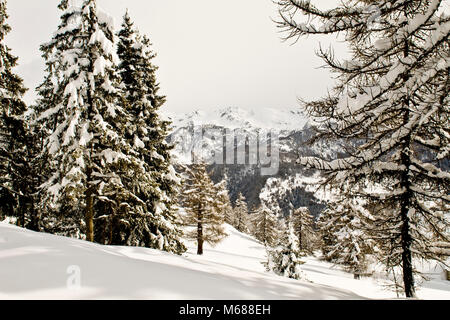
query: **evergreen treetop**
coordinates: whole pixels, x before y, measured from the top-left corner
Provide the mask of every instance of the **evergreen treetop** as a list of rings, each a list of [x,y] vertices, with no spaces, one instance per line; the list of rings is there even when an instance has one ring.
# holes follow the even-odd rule
[[[239,231],[245,233],[249,233],[249,213],[248,208],[245,197],[240,193],[239,193],[235,203],[234,210],[234,216],[235,220],[233,226]]]
[[[153,64],[153,60],[156,55],[152,50],[150,41],[146,36],[142,36],[135,27],[127,11],[121,28],[117,34],[118,39],[117,52],[120,62],[117,69],[121,82],[121,88],[124,94],[126,109],[129,116],[126,126],[125,136],[132,149],[131,154],[140,160],[144,171],[150,175],[152,185],[150,189],[147,183],[132,177],[127,185],[141,199],[146,203],[147,209],[152,217],[144,220],[141,227],[149,228],[150,234],[156,234],[172,244],[165,249],[181,253],[185,248],[179,240],[181,232],[176,225],[177,220],[174,203],[180,187],[181,179],[173,167],[171,153],[173,147],[166,142],[169,131],[170,122],[162,119],[159,114],[159,110],[165,102],[165,97],[158,94],[159,88],[156,78],[157,67]]]

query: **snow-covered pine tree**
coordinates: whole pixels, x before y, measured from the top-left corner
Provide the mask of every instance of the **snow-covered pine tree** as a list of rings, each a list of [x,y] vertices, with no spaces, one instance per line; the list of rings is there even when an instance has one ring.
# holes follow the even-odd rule
[[[188,230],[185,233],[188,239],[197,240],[197,254],[202,256],[204,242],[214,245],[223,240],[227,235],[224,229],[224,216],[222,210],[222,204],[217,198],[217,190],[208,174],[205,162],[201,162],[191,165],[187,172],[188,176],[185,182],[183,192],[182,205],[185,210],[185,214],[182,218],[184,224]]]
[[[234,221],[233,226],[239,231],[245,233],[249,233],[249,212],[245,197],[240,192],[235,202],[234,210]]]
[[[317,240],[316,237],[316,233],[314,229],[314,219],[310,212],[308,208],[303,207],[292,210],[291,215],[289,219],[293,226],[295,235],[296,235],[299,241],[299,250],[305,254],[312,254],[315,248]]]
[[[344,266],[348,272],[354,273],[355,278],[359,278],[360,274],[367,272],[367,256],[373,252],[374,243],[364,231],[365,225],[362,220],[365,216],[359,211],[364,210],[362,207],[354,205],[351,198],[343,198],[327,209],[335,211],[329,217],[330,221],[321,220],[325,227],[330,233],[332,240],[327,249],[327,258],[333,262]]]
[[[158,95],[159,87],[156,78],[157,67],[152,62],[155,55],[152,50],[150,42],[146,36],[141,36],[134,26],[127,11],[124,18],[121,29],[118,33],[118,40],[117,52],[120,62],[118,68],[121,80],[121,87],[124,93],[129,117],[125,136],[132,147],[132,154],[140,160],[144,167],[143,168],[151,177],[151,184],[132,177],[125,182],[125,186],[143,201],[149,214],[137,216],[129,222],[134,234],[132,241],[154,247],[163,239],[164,243],[163,250],[182,253],[185,249],[180,241],[181,231],[176,225],[176,213],[174,209],[174,204],[180,183],[180,179],[173,168],[170,151],[174,148],[166,143],[170,122],[161,119],[158,113],[165,101],[165,96]],[[143,241],[150,238],[150,243]]]
[[[37,88],[38,99],[35,105],[31,106],[31,125],[33,129],[37,150],[35,155],[33,167],[36,171],[37,185],[41,187],[52,178],[55,171],[55,165],[53,156],[46,147],[50,137],[57,129],[60,119],[64,119],[64,93],[59,86],[68,81],[64,78],[65,74],[62,70],[66,67],[61,52],[65,50],[71,50],[67,40],[72,36],[70,31],[79,32],[80,23],[75,12],[69,13],[69,0],[61,0],[58,8],[63,12],[58,30],[53,36],[52,40],[44,44],[40,48],[46,66],[44,80]],[[71,205],[60,206],[51,201],[45,188],[39,188],[38,197],[38,206],[41,212],[41,219],[42,229],[46,232],[69,236],[81,236],[80,226],[83,214],[82,209],[75,210]]]
[[[266,207],[263,205],[256,209],[252,216],[253,230],[252,232],[254,237],[261,242],[266,246],[272,247],[276,245],[279,237],[277,216],[273,213]]]
[[[66,1],[61,2],[60,8],[65,10],[61,17],[61,23],[52,40],[41,47],[47,66],[47,73],[43,83],[39,88],[40,99],[36,107],[37,121],[46,136],[45,151],[52,174],[43,186],[45,193],[43,200],[50,208],[64,217],[64,224],[71,220],[76,229],[83,225],[82,230],[87,240],[93,242],[96,238],[94,232],[94,221],[105,216],[121,215],[125,212],[136,214],[147,214],[145,203],[135,195],[126,187],[125,180],[133,178],[150,183],[151,179],[150,175],[142,170],[142,161],[133,155],[132,148],[124,137],[127,124],[130,118],[119,85],[119,78],[116,72],[117,55],[114,50],[114,32],[111,17],[97,9],[96,0],[83,0],[81,7],[68,6]],[[84,226],[77,214],[84,219]],[[58,221],[60,217],[54,217],[53,222]]]
[[[232,225],[234,214],[234,212],[229,195],[229,194],[227,186],[228,183],[226,175],[220,182],[215,185],[215,188],[217,192],[217,203],[219,212],[221,212],[225,223]]]
[[[14,156],[14,160],[10,169],[10,172],[14,178],[12,182],[12,186],[13,190],[17,190],[18,200],[15,215],[17,219],[17,224],[25,228],[35,231],[41,231],[43,225],[41,217],[42,215],[42,209],[40,203],[41,192],[40,187],[43,181],[42,168],[42,151],[43,147],[42,138],[39,129],[34,126],[32,116],[27,110],[16,123],[16,146]]]
[[[300,265],[304,263],[300,260],[302,255],[299,249],[298,243],[298,239],[295,233],[292,223],[288,223],[287,232],[283,237],[279,239],[278,244],[275,248],[266,248],[268,261],[264,263],[267,271],[271,271],[278,275],[296,279],[304,278],[303,273],[300,268]]]
[[[28,127],[23,117],[28,108],[22,99],[26,90],[20,77],[13,72],[13,68],[17,66],[18,58],[12,55],[10,48],[5,43],[5,36],[9,33],[11,29],[7,22],[7,4],[6,0],[1,0],[0,3],[0,204],[0,216],[14,216],[18,218],[17,222],[20,226],[25,227],[34,222],[29,221],[28,216],[34,217],[28,205],[32,203],[31,193],[28,187],[29,170],[27,154],[28,140],[29,136]]]
[[[319,231],[320,237],[320,248],[324,259],[329,262],[333,262],[337,259],[336,254],[333,249],[337,242],[335,235],[336,234],[336,230],[335,226],[337,226],[338,222],[341,217],[339,212],[337,210],[337,204],[333,202],[328,202],[326,209],[322,211],[317,221],[317,226]]]
[[[442,225],[448,225],[450,175],[448,171],[449,145],[449,66],[450,56],[449,43],[450,19],[443,9],[446,1],[439,0],[423,1],[419,0],[397,1],[384,0],[372,1],[355,0],[341,3],[338,7],[328,10],[320,10],[309,1],[293,0],[279,0],[281,19],[279,26],[287,31],[287,38],[294,39],[304,36],[322,34],[343,34],[352,52],[351,61],[338,62],[331,52],[320,50],[319,54],[333,71],[339,75],[339,82],[334,91],[325,99],[304,104],[307,112],[320,123],[321,134],[317,138],[346,141],[343,148],[349,156],[331,161],[315,158],[303,158],[301,163],[327,172],[327,181],[339,187],[344,180],[352,185],[353,193],[380,204],[376,223],[370,227],[377,229],[380,240],[391,246],[390,256],[382,261],[391,263],[390,267],[401,267],[403,287],[406,297],[414,297],[415,293],[413,258],[435,259],[439,257],[429,250],[431,243],[429,229],[434,229],[441,239],[448,239],[448,234],[444,234]],[[303,15],[307,18],[307,22],[299,21]],[[378,186],[379,192],[373,191]]]
[[[227,172],[225,172],[223,178],[220,182],[216,184],[216,188],[218,189],[218,195],[220,199],[220,200],[223,204],[223,210],[225,224],[226,223],[230,225],[233,225],[235,220],[234,210],[231,201],[229,194],[228,183],[228,177]]]

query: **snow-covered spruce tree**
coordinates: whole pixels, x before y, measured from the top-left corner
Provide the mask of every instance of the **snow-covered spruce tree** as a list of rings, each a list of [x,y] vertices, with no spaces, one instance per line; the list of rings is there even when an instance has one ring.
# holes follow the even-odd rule
[[[296,237],[292,223],[289,223],[287,230],[289,232],[279,239],[278,244],[275,248],[266,248],[267,252],[268,261],[264,263],[267,271],[271,271],[278,275],[296,279],[304,278],[303,274],[299,266],[304,263],[300,260],[302,255],[299,249],[297,235]]]
[[[352,204],[352,199],[344,198],[334,204],[328,209],[334,211],[329,217],[329,221],[323,219],[322,221],[324,228],[328,229],[333,240],[328,244],[327,253],[327,258],[333,262],[344,266],[348,272],[354,273],[355,278],[359,278],[360,274],[367,272],[367,256],[372,253],[374,244],[365,232],[364,215],[360,212],[363,208]]]
[[[44,186],[45,192],[44,201],[49,207],[64,216],[82,213],[84,216],[86,240],[94,241],[94,210],[95,204],[105,185],[112,185],[120,181],[110,170],[113,163],[127,159],[123,151],[123,128],[126,117],[118,103],[120,94],[117,89],[117,77],[114,71],[113,30],[107,22],[99,20],[95,1],[84,1],[81,7],[68,7],[67,1],[62,1],[60,8],[64,10],[61,19],[61,23],[50,42],[40,46],[47,66],[47,73],[43,83],[38,89],[40,97],[36,110],[38,114],[38,121],[47,134],[45,152],[48,156],[49,165],[53,172]],[[81,208],[82,212],[77,211],[76,207]]]
[[[239,193],[235,203],[234,210],[234,221],[233,226],[239,231],[245,233],[249,233],[249,212],[246,201],[245,197],[240,193]]]
[[[218,189],[216,188],[207,172],[206,165],[203,161],[192,165],[187,171],[188,176],[184,184],[184,188],[182,196],[182,205],[185,211],[183,218],[182,216],[183,223],[187,229],[185,233],[188,239],[197,240],[197,254],[202,256],[204,242],[214,245],[223,240],[227,235],[224,229],[224,216],[222,211],[223,207],[222,203],[217,198]]]
[[[219,199],[223,205],[223,211],[225,224],[226,223],[230,225],[233,225],[235,220],[234,210],[231,201],[229,194],[228,187],[228,177],[226,171],[223,178],[218,184],[217,182],[216,187],[219,191],[218,195]]]
[[[319,243],[323,258],[329,262],[333,262],[337,260],[336,253],[333,249],[337,243],[337,240],[335,236],[336,232],[336,227],[341,217],[337,209],[338,205],[333,202],[327,204],[326,209],[322,211],[318,219],[317,224],[318,229],[320,236],[320,241]]]
[[[0,3],[0,204],[0,216],[16,216],[18,225],[25,227],[31,224],[36,225],[36,220],[30,221],[29,217],[35,217],[33,208],[32,193],[29,187],[30,170],[27,148],[28,150],[29,136],[28,127],[23,117],[28,108],[22,99],[26,90],[20,77],[13,72],[13,68],[17,66],[18,58],[12,55],[11,51],[5,43],[5,37],[11,29],[7,23],[6,0],[1,0]]]
[[[96,240],[94,232],[94,220],[113,215],[147,214],[145,202],[126,187],[125,181],[132,178],[147,182],[151,187],[151,176],[143,170],[142,162],[134,156],[131,147],[124,137],[127,123],[130,119],[119,85],[119,78],[115,70],[118,59],[114,50],[114,32],[111,18],[98,10],[94,0],[85,0],[80,7],[68,7],[65,0],[59,5],[64,11],[61,17],[61,23],[52,40],[41,47],[47,66],[47,73],[43,83],[39,88],[40,98],[36,107],[37,121],[46,135],[45,152],[52,175],[43,186],[45,193],[42,202],[59,215],[50,220],[54,223],[63,218],[65,229],[69,221],[78,230],[75,234],[79,235],[84,234],[88,241]],[[84,218],[84,226],[77,217]],[[110,242],[114,232],[110,232]]]
[[[254,237],[261,242],[266,246],[272,247],[276,245],[279,237],[278,228],[277,218],[275,214],[271,212],[268,208],[263,205],[256,209],[252,216],[253,230],[252,232]]]
[[[64,80],[62,55],[58,50],[68,50],[67,39],[71,36],[68,31],[66,35],[55,33],[53,39],[49,42],[41,45],[40,49],[46,66],[44,80],[36,89],[38,96],[36,103],[30,107],[30,125],[33,132],[35,151],[32,168],[33,167],[35,171],[37,190],[36,195],[37,197],[36,202],[38,207],[41,227],[45,232],[58,234],[68,236],[80,236],[80,222],[82,218],[82,209],[74,209],[73,206],[59,206],[49,199],[47,191],[43,186],[53,176],[55,169],[54,163],[51,163],[53,156],[46,147],[49,138],[55,131],[58,125],[58,121],[64,117],[63,94],[59,86]],[[63,31],[73,29],[76,31],[76,15],[62,14],[59,28],[57,29]],[[69,9],[68,0],[61,0],[58,8],[63,11]]]
[[[317,138],[345,141],[344,150],[348,153],[347,157],[331,161],[315,158],[303,158],[301,163],[327,172],[327,183],[339,186],[343,180],[351,184],[353,193],[380,204],[379,211],[373,213],[377,221],[370,227],[377,229],[379,240],[391,246],[389,257],[382,257],[383,262],[402,269],[402,281],[406,297],[415,297],[413,258],[433,259],[438,258],[430,249],[431,239],[428,230],[432,229],[442,240],[448,240],[448,235],[443,232],[442,225],[448,225],[450,178],[447,168],[443,164],[449,159],[449,64],[450,58],[449,43],[450,17],[441,11],[446,1],[438,0],[367,1],[357,0],[344,2],[334,9],[324,11],[313,6],[310,1],[292,0],[279,0],[281,19],[278,25],[287,32],[287,38],[296,39],[303,36],[322,34],[343,34],[352,52],[351,61],[338,62],[331,53],[320,50],[319,54],[338,77],[339,83],[328,98],[304,104],[309,114],[321,123],[321,133]],[[382,192],[373,191],[377,185]],[[307,23],[300,21],[306,15]]]
[[[13,160],[11,164],[10,173],[13,178],[11,186],[13,190],[16,190],[17,200],[17,206],[14,211],[14,215],[17,219],[16,223],[20,226],[35,231],[42,231],[43,223],[41,218],[42,212],[40,201],[41,191],[40,187],[43,181],[43,168],[42,155],[43,143],[39,128],[34,125],[32,116],[27,110],[20,118],[16,118],[17,121],[15,125],[16,135],[15,150]]]
[[[228,182],[227,183],[227,178],[225,175],[224,179],[215,185],[215,189],[217,190],[217,202],[219,207],[219,211],[222,213],[224,222],[228,224],[232,225],[234,215],[234,211],[231,202],[227,186]]]
[[[181,232],[176,225],[176,213],[174,209],[174,203],[179,186],[180,180],[173,167],[170,153],[173,147],[166,143],[170,123],[161,119],[158,113],[165,101],[165,97],[158,95],[159,85],[156,80],[156,72],[157,68],[152,61],[156,55],[152,52],[148,38],[140,35],[134,27],[128,13],[126,13],[118,37],[117,53],[120,60],[118,71],[129,117],[126,127],[125,136],[132,148],[131,154],[138,158],[151,178],[151,186],[147,182],[131,177],[125,183],[126,188],[130,190],[145,203],[148,214],[137,216],[129,221],[133,235],[131,238],[133,243],[154,247],[164,239],[163,249],[179,253],[186,250],[180,241]]]
[[[299,250],[305,254],[312,254],[315,248],[316,244],[316,233],[314,229],[314,222],[313,217],[310,213],[309,209],[305,207],[295,209],[291,211],[290,221],[293,226],[295,235],[296,235],[299,241]]]

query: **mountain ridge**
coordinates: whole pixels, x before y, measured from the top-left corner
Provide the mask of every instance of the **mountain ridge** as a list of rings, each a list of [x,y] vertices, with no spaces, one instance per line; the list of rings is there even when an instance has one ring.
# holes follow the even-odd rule
[[[175,161],[179,164],[188,166],[200,157],[210,162],[209,171],[214,182],[219,182],[226,176],[231,200],[235,201],[239,193],[244,194],[250,209],[257,207],[262,203],[261,194],[270,178],[283,180],[293,175],[299,174],[310,177],[313,173],[297,164],[298,157],[322,154],[323,150],[317,150],[313,147],[307,145],[307,141],[313,136],[314,132],[307,117],[299,110],[284,109],[280,110],[263,108],[257,111],[234,107],[194,111],[184,114],[179,114],[169,117],[172,121],[171,133],[167,141],[175,146],[173,152]],[[295,207],[302,206],[307,206],[316,217],[323,208],[323,204],[304,185],[295,187],[290,194],[286,194],[281,197],[274,196],[274,201],[280,202],[276,207],[282,209],[276,213],[285,216],[289,215],[291,201]],[[267,143],[262,146],[270,146],[270,165],[275,168],[266,175],[263,170],[269,165],[261,160],[261,143]],[[231,146],[223,141],[228,139],[227,133],[235,134]],[[219,154],[218,158],[227,161],[215,162],[215,154]],[[228,154],[231,150],[234,156],[229,163]],[[209,130],[219,136],[204,135]],[[273,142],[277,143],[278,149],[273,148]],[[330,147],[332,153],[337,151]],[[226,151],[227,157],[222,156]]]
[[[179,113],[167,112],[162,115],[171,120],[173,127],[180,127],[190,125],[205,125],[212,124],[233,129],[238,128],[271,129],[283,131],[289,131],[303,129],[308,124],[309,120],[300,110],[288,109],[261,108],[257,110],[253,109],[246,109],[238,107],[221,108],[205,110],[196,110],[186,113]]]

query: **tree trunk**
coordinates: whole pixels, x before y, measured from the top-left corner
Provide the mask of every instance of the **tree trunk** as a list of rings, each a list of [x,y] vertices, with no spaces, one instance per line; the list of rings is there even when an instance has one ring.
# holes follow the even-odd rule
[[[123,245],[122,238],[121,240],[120,233],[119,214],[118,209],[119,205],[115,204],[111,209],[111,213],[112,215],[111,219],[110,236],[110,244],[113,245]]]
[[[21,209],[23,210],[20,210],[20,215],[18,221],[18,226],[22,228],[25,228],[25,210]],[[21,205],[20,202],[20,198],[19,201],[19,206]]]
[[[202,255],[203,253],[203,241],[204,243],[203,234],[203,224],[202,222],[203,216],[200,208],[198,214],[197,233],[197,241],[198,245],[197,252],[198,255]]]
[[[410,134],[405,137],[405,141],[401,155],[401,161],[406,169],[403,173],[401,179],[401,186],[405,191],[401,205],[401,222],[402,220],[401,233],[402,259],[402,267],[404,288],[406,297],[411,298],[415,297],[414,279],[412,263],[412,255],[411,250],[412,238],[410,232],[410,222],[408,214],[411,204],[411,198],[413,197],[409,178],[409,173],[411,162],[410,156],[411,148],[411,136]],[[408,96],[405,100],[405,111],[403,120],[405,125],[409,122],[410,118],[410,102]],[[405,58],[409,56],[410,45],[407,39],[404,44],[403,54]],[[403,81],[406,83],[410,77],[409,73],[403,76]],[[407,17],[407,11],[405,4],[404,16]]]
[[[85,194],[86,202],[85,212],[86,234],[86,240],[92,242],[94,242],[94,224],[93,220],[94,216],[93,199],[93,193],[91,187],[87,187]]]
[[[300,222],[299,227],[298,235],[299,241],[299,248],[302,252],[303,251],[302,238],[302,222]]]
[[[412,194],[411,193],[408,171],[406,169],[402,176],[401,186],[406,190],[403,196],[401,207],[401,219],[402,223],[401,230],[402,262],[404,288],[406,297],[411,298],[415,297],[414,280],[411,249],[412,239],[410,232],[410,219],[408,215],[411,203]],[[402,163],[406,168],[410,168],[410,160],[408,151],[404,151],[402,154]]]
[[[92,162],[92,157],[94,153],[94,143],[90,141],[89,152],[88,159],[88,164],[86,172],[86,180],[87,188],[85,193],[86,201],[85,215],[86,231],[86,241],[94,242],[94,202],[94,194],[93,187],[90,185],[92,181],[92,173],[93,169]],[[87,108],[88,116],[89,120],[92,120],[94,116],[94,101],[92,93],[92,86],[87,92]],[[89,59],[90,63],[88,69],[89,74],[94,72],[94,65],[92,59]],[[88,34],[92,34],[92,27],[93,26],[89,25],[88,30]]]
[[[38,210],[34,204],[34,202],[32,198],[30,196],[30,218],[29,229],[33,231],[39,232],[40,230],[39,223],[40,221],[39,217],[40,215]]]
[[[406,208],[402,208],[402,243],[402,258],[403,278],[405,294],[407,298],[411,298],[415,297],[415,293],[413,271],[412,263],[411,246],[411,240],[410,232],[409,219],[407,215],[408,209]]]
[[[203,227],[201,222],[198,222],[198,227],[197,232],[198,230],[198,235],[197,239],[198,245],[197,253],[198,255],[202,255],[203,253],[203,241],[204,243],[203,236]]]

